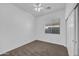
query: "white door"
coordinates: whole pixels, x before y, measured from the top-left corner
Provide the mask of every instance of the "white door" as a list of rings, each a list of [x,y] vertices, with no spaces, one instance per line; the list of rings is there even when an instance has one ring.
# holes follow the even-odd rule
[[[73,56],[74,54],[75,42],[74,44],[75,36],[75,24],[74,19],[75,21],[74,16],[74,10],[71,15],[69,17],[66,23],[67,27],[67,46],[69,55]]]

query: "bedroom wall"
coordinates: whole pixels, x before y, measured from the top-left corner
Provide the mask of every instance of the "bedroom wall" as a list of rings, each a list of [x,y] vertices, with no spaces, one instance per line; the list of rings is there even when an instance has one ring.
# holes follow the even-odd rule
[[[48,14],[40,17],[36,17],[36,18],[34,17],[30,14],[10,4],[0,4],[0,54],[15,48],[28,43],[34,40],[39,40],[46,41],[52,43],[54,43],[62,45],[66,46],[65,45],[66,41],[65,36],[65,29],[64,14],[64,8],[63,10]],[[61,34],[60,35],[56,34],[45,34],[44,31],[44,25],[49,22],[52,22],[53,20],[56,21],[56,19],[60,19],[61,21],[60,20],[61,32],[60,30]]]
[[[65,17],[64,16],[65,12],[63,11],[66,9],[61,9],[63,10],[60,10],[56,12],[51,13],[43,16],[38,17],[36,20],[37,24],[36,28],[37,30],[36,35],[36,39],[49,42],[52,43],[58,44],[66,46],[66,42],[65,31],[65,19],[64,21]],[[53,22],[57,21],[55,20],[60,20],[60,35],[58,34],[45,34],[45,29],[44,28],[45,24]]]
[[[34,17],[28,13],[25,12],[10,4],[0,4],[0,54],[15,48],[22,45],[32,41],[34,37]]]

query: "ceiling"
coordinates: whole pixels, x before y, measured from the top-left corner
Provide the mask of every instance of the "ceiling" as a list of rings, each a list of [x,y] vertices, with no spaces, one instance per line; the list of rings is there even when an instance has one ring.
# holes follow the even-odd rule
[[[43,8],[44,6],[45,8],[46,9],[42,9],[40,12],[36,12],[34,9],[34,6],[32,6],[36,3],[15,3],[12,5],[14,5],[23,10],[33,15],[34,16],[38,16],[47,15],[45,14],[56,12],[64,9],[65,8],[65,4],[63,3],[41,3]],[[49,7],[51,8],[46,8]]]

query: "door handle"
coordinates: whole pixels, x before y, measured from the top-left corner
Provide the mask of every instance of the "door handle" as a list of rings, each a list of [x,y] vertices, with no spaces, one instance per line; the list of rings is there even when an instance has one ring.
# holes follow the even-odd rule
[[[77,41],[75,40],[71,40],[75,43],[77,43]]]

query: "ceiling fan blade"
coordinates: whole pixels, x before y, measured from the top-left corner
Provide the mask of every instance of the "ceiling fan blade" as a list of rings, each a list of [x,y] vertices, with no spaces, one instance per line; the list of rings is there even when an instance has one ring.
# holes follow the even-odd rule
[[[41,7],[43,5],[41,3],[37,3],[32,5],[35,7]]]

